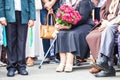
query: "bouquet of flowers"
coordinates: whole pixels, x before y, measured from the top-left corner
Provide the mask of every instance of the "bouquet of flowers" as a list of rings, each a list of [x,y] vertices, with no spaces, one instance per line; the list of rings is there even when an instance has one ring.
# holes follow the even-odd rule
[[[56,17],[56,23],[63,26],[68,26],[70,28],[73,26],[71,25],[75,25],[79,22],[77,21],[80,21],[82,17],[81,16],[78,11],[75,11],[72,6],[66,4],[62,4],[64,5],[61,5],[59,9],[57,10]]]

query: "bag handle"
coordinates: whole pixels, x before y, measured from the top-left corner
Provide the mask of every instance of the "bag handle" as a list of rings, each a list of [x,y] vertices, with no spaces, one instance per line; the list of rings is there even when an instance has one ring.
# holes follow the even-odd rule
[[[48,25],[49,19],[50,14],[51,15],[55,25],[56,21],[55,20],[55,14],[53,13],[48,13],[46,17],[46,23],[45,23],[48,27],[49,23]]]

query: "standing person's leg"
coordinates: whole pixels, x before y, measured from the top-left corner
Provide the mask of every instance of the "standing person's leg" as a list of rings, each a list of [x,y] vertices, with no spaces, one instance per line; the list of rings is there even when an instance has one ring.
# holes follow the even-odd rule
[[[98,77],[115,76],[115,69],[113,67],[112,62],[114,45],[114,36],[117,30],[117,25],[112,25],[107,27],[106,28],[102,33],[101,37],[101,41],[99,53],[98,60],[96,64],[96,66],[97,66],[103,69],[103,70],[96,74],[95,76]]]
[[[118,36],[118,60],[117,64],[120,69],[120,33]]]
[[[50,51],[50,59],[54,60],[56,63],[59,63],[59,61],[56,57],[58,56],[56,55],[55,54],[55,43],[54,43]],[[51,15],[49,18],[49,25],[54,25],[55,24],[54,20],[55,20],[54,16]],[[50,39],[50,46],[54,40],[52,39]],[[57,10],[53,10],[54,14],[56,11]]]
[[[35,51],[35,37],[36,39],[35,34],[35,32],[36,28],[35,30],[36,26],[30,26],[32,27],[32,37],[31,34],[31,28],[29,26],[28,29],[27,33],[26,46],[26,50],[25,48],[26,52],[25,55],[26,53],[26,60],[27,58],[26,63],[29,68],[30,67],[34,65]],[[30,39],[31,41],[31,36],[32,38],[32,43],[31,43]],[[38,33],[37,36],[38,37],[39,37]],[[39,44],[40,43],[36,44],[39,45]],[[37,27],[39,27],[38,25]]]
[[[42,25],[45,24],[46,20],[46,18],[48,11],[46,9],[42,9],[40,12],[40,20]],[[49,48],[50,46],[50,40],[48,39],[42,39],[43,44],[44,56],[45,54]],[[45,63],[49,63],[50,61],[50,53],[48,53],[48,54],[45,61],[43,62]]]
[[[0,68],[2,66],[1,57],[2,46],[0,44]]]
[[[3,63],[7,63],[7,60],[6,53],[7,55],[6,51],[6,47],[2,46],[1,56],[1,60]]]
[[[0,62],[1,60],[1,56],[2,46],[0,44]]]
[[[2,60],[1,56],[2,58],[2,45],[0,45],[0,63],[0,67],[3,67],[7,65],[1,61]]]
[[[26,70],[26,57],[25,59],[26,55],[25,57],[25,51],[26,43],[27,33],[28,25],[26,24],[22,24],[21,19],[21,15],[20,17],[21,13],[22,12],[16,11],[16,19],[17,23],[16,21],[17,27],[17,36],[16,34],[17,39],[16,43],[13,43],[17,45],[16,46],[17,50],[16,48],[17,53],[16,51],[17,55],[17,65],[18,73],[22,75],[28,75],[28,72]]]
[[[16,70],[17,58],[16,45],[17,39],[16,35],[17,37],[17,30],[16,23],[8,23],[6,27],[7,39],[7,48],[6,46],[7,54],[7,58],[8,62],[7,69],[8,71],[7,76],[11,77],[15,75],[14,74]]]

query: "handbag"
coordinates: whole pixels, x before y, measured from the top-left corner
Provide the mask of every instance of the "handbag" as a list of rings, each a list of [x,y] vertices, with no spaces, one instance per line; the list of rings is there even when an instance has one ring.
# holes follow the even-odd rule
[[[48,19],[50,15],[52,15],[52,19],[54,22],[55,25],[55,14],[53,13],[48,14],[50,13],[48,13],[46,17],[46,23],[45,24],[40,26],[40,37],[44,39],[53,39],[54,37],[53,38],[53,33],[54,33],[56,29],[54,25],[50,25],[48,24],[49,20],[50,19]]]

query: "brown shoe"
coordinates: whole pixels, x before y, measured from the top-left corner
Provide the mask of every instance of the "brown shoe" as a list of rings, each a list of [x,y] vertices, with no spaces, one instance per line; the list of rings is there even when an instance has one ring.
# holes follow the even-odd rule
[[[96,73],[100,72],[102,70],[98,68],[94,68],[94,67],[90,69],[89,72],[93,74]]]

